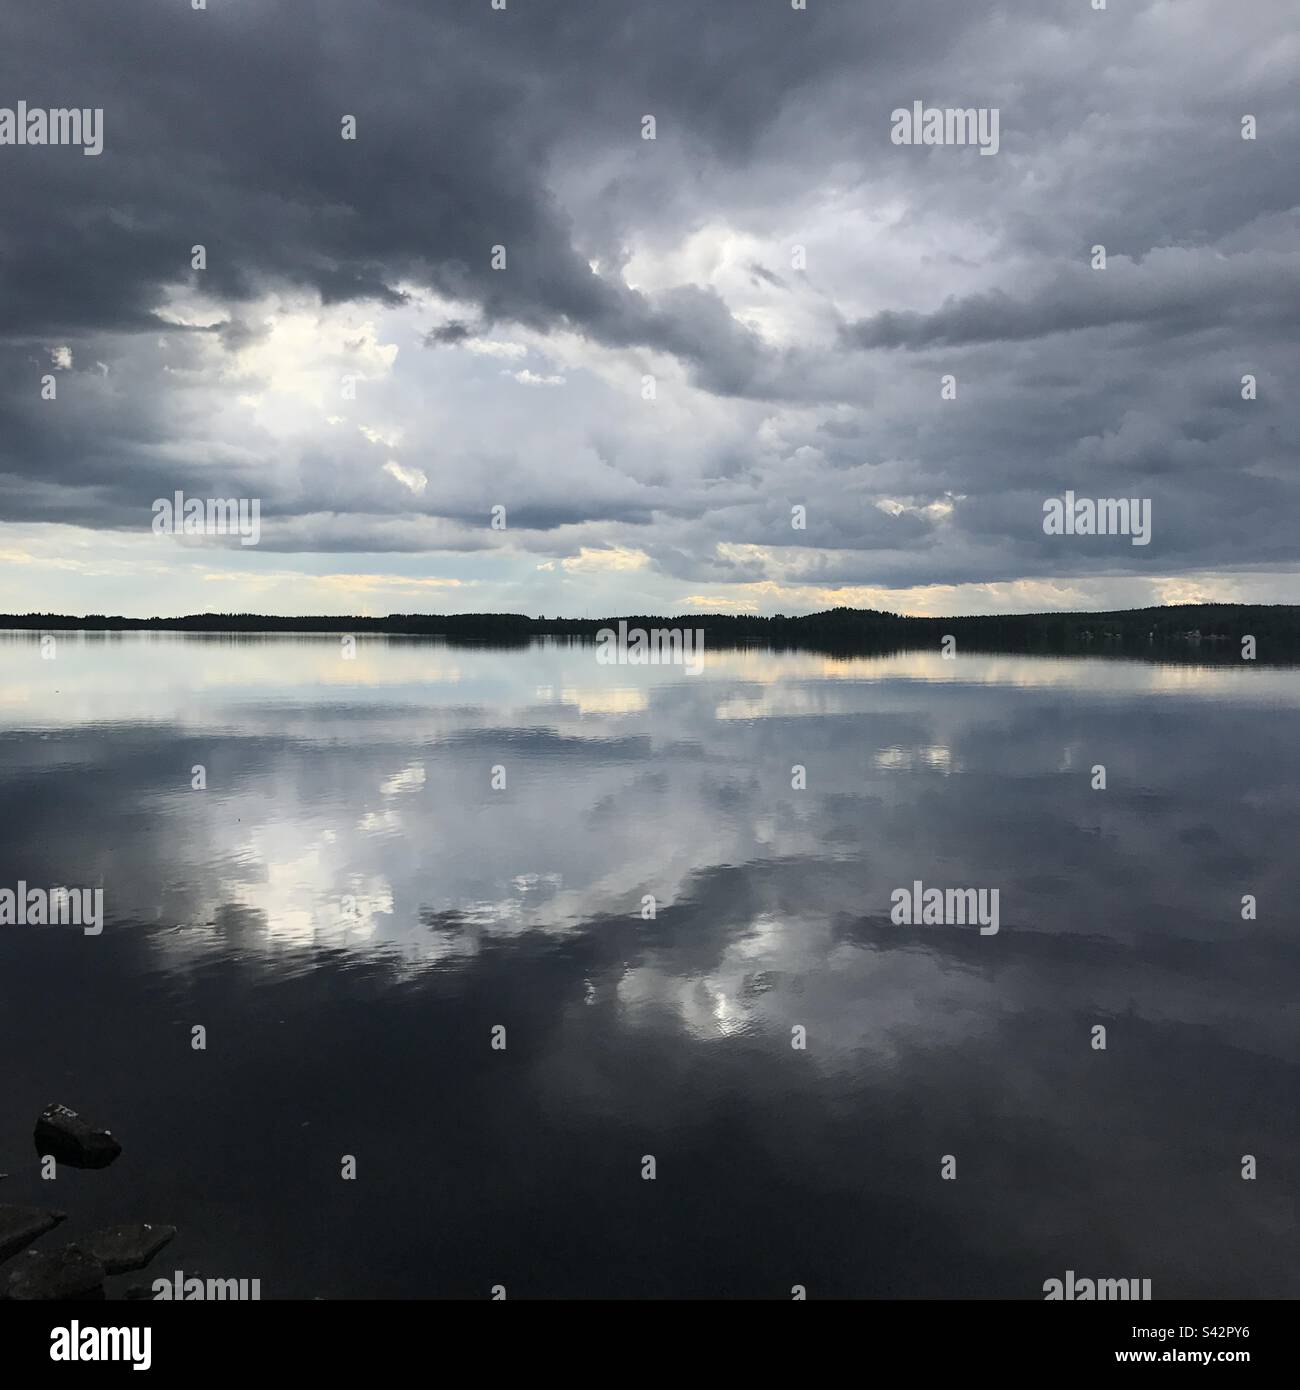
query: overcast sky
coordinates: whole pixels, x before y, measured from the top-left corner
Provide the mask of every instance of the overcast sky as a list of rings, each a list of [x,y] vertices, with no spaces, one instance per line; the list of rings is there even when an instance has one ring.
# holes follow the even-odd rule
[[[1127,606],[1198,598],[1298,602],[1300,240],[1297,236],[1300,39],[1295,0],[983,0],[688,0],[352,0],[118,0],[114,2],[7,5],[0,57],[0,107],[103,107],[103,151],[0,144],[0,610],[170,614],[194,611],[808,612],[844,603],[926,613]],[[174,494],[260,500],[261,542],[153,534],[153,500]],[[1152,539],[1044,535],[1043,502],[1070,488],[1079,496],[1150,498]],[[998,149],[893,144],[890,112],[917,103],[998,111]]]

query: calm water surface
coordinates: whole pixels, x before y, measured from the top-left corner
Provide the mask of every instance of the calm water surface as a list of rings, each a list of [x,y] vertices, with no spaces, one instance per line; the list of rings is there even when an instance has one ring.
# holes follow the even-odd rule
[[[1298,1297],[1300,674],[1008,657],[830,659],[806,653],[710,652],[704,671],[598,666],[592,648],[545,644],[517,652],[365,637],[346,661],[338,639],[68,634],[48,661],[31,634],[0,634],[0,884],[103,886],[107,926],[97,939],[64,927],[0,926],[0,1199],[66,1208],[59,1244],[106,1221],[175,1222],[181,1233],[148,1273],[261,1278],[263,1297],[471,1296],[733,1296],[1002,1296],[1039,1298],[1048,1277],[1150,1277],[1155,1297]],[[38,1111],[55,1099],[114,1129],[125,1151],[113,1168],[42,1181],[30,1131]],[[890,892],[914,882],[1000,889],[1000,932],[891,924]],[[1259,920],[1241,920],[1242,894],[1258,896]],[[1256,1155],[1259,1179],[1241,1180],[1242,1155]],[[342,1155],[356,1156],[357,1180],[340,1180]]]

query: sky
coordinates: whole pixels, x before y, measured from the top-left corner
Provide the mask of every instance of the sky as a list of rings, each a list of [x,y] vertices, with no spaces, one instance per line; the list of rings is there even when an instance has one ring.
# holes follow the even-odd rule
[[[193,612],[809,613],[842,604],[932,614],[1111,608],[1184,601],[1299,602],[1299,120],[1300,40],[1292,0],[982,0],[503,0],[311,0],[117,0],[112,6],[46,0],[5,9],[0,111],[56,107],[102,110],[102,147],[0,144],[0,611],[169,615]],[[1067,493],[1148,503],[1150,543],[1125,535],[1048,535],[1043,504]],[[896,143],[894,112],[916,104],[997,113],[997,147]],[[259,539],[157,532],[155,502],[176,496],[257,502]]]

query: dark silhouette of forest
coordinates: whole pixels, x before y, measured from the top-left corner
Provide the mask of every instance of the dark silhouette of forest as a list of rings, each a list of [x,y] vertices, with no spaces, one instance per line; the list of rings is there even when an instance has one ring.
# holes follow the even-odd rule
[[[957,651],[1118,655],[1165,660],[1242,661],[1242,638],[1254,636],[1260,662],[1300,662],[1300,605],[1189,604],[1107,612],[1070,612],[935,618],[910,617],[882,611],[841,607],[799,617],[690,613],[676,616],[634,615],[597,619],[547,618],[505,613],[436,614],[393,614],[383,617],[298,616],[208,613],[172,618],[132,618],[98,615],[79,617],[49,614],[0,615],[0,628],[97,631],[157,630],[208,633],[336,633],[405,635],[506,646],[526,645],[540,637],[594,640],[598,631],[626,622],[629,628],[687,627],[704,631],[706,644],[713,647],[760,646],[847,654],[907,650],[938,650],[945,635],[954,637]]]

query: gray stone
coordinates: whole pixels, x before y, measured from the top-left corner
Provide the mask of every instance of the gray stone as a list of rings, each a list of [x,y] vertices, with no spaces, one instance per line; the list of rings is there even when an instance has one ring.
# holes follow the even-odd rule
[[[143,1269],[162,1248],[172,1240],[176,1233],[175,1226],[137,1223],[107,1228],[96,1232],[79,1242],[82,1249],[102,1264],[107,1274],[113,1275]]]
[[[108,1130],[95,1130],[75,1112],[64,1105],[52,1104],[42,1112],[35,1129],[35,1140],[38,1153],[53,1155],[58,1162],[81,1168],[99,1168],[109,1165],[121,1152],[121,1146]]]
[[[0,1204],[0,1261],[5,1260],[22,1250],[65,1219],[65,1214],[58,1211],[6,1204]]]
[[[43,1301],[102,1298],[105,1270],[99,1262],[73,1244],[56,1253],[27,1252],[17,1263],[8,1277],[8,1298],[18,1301]]]

